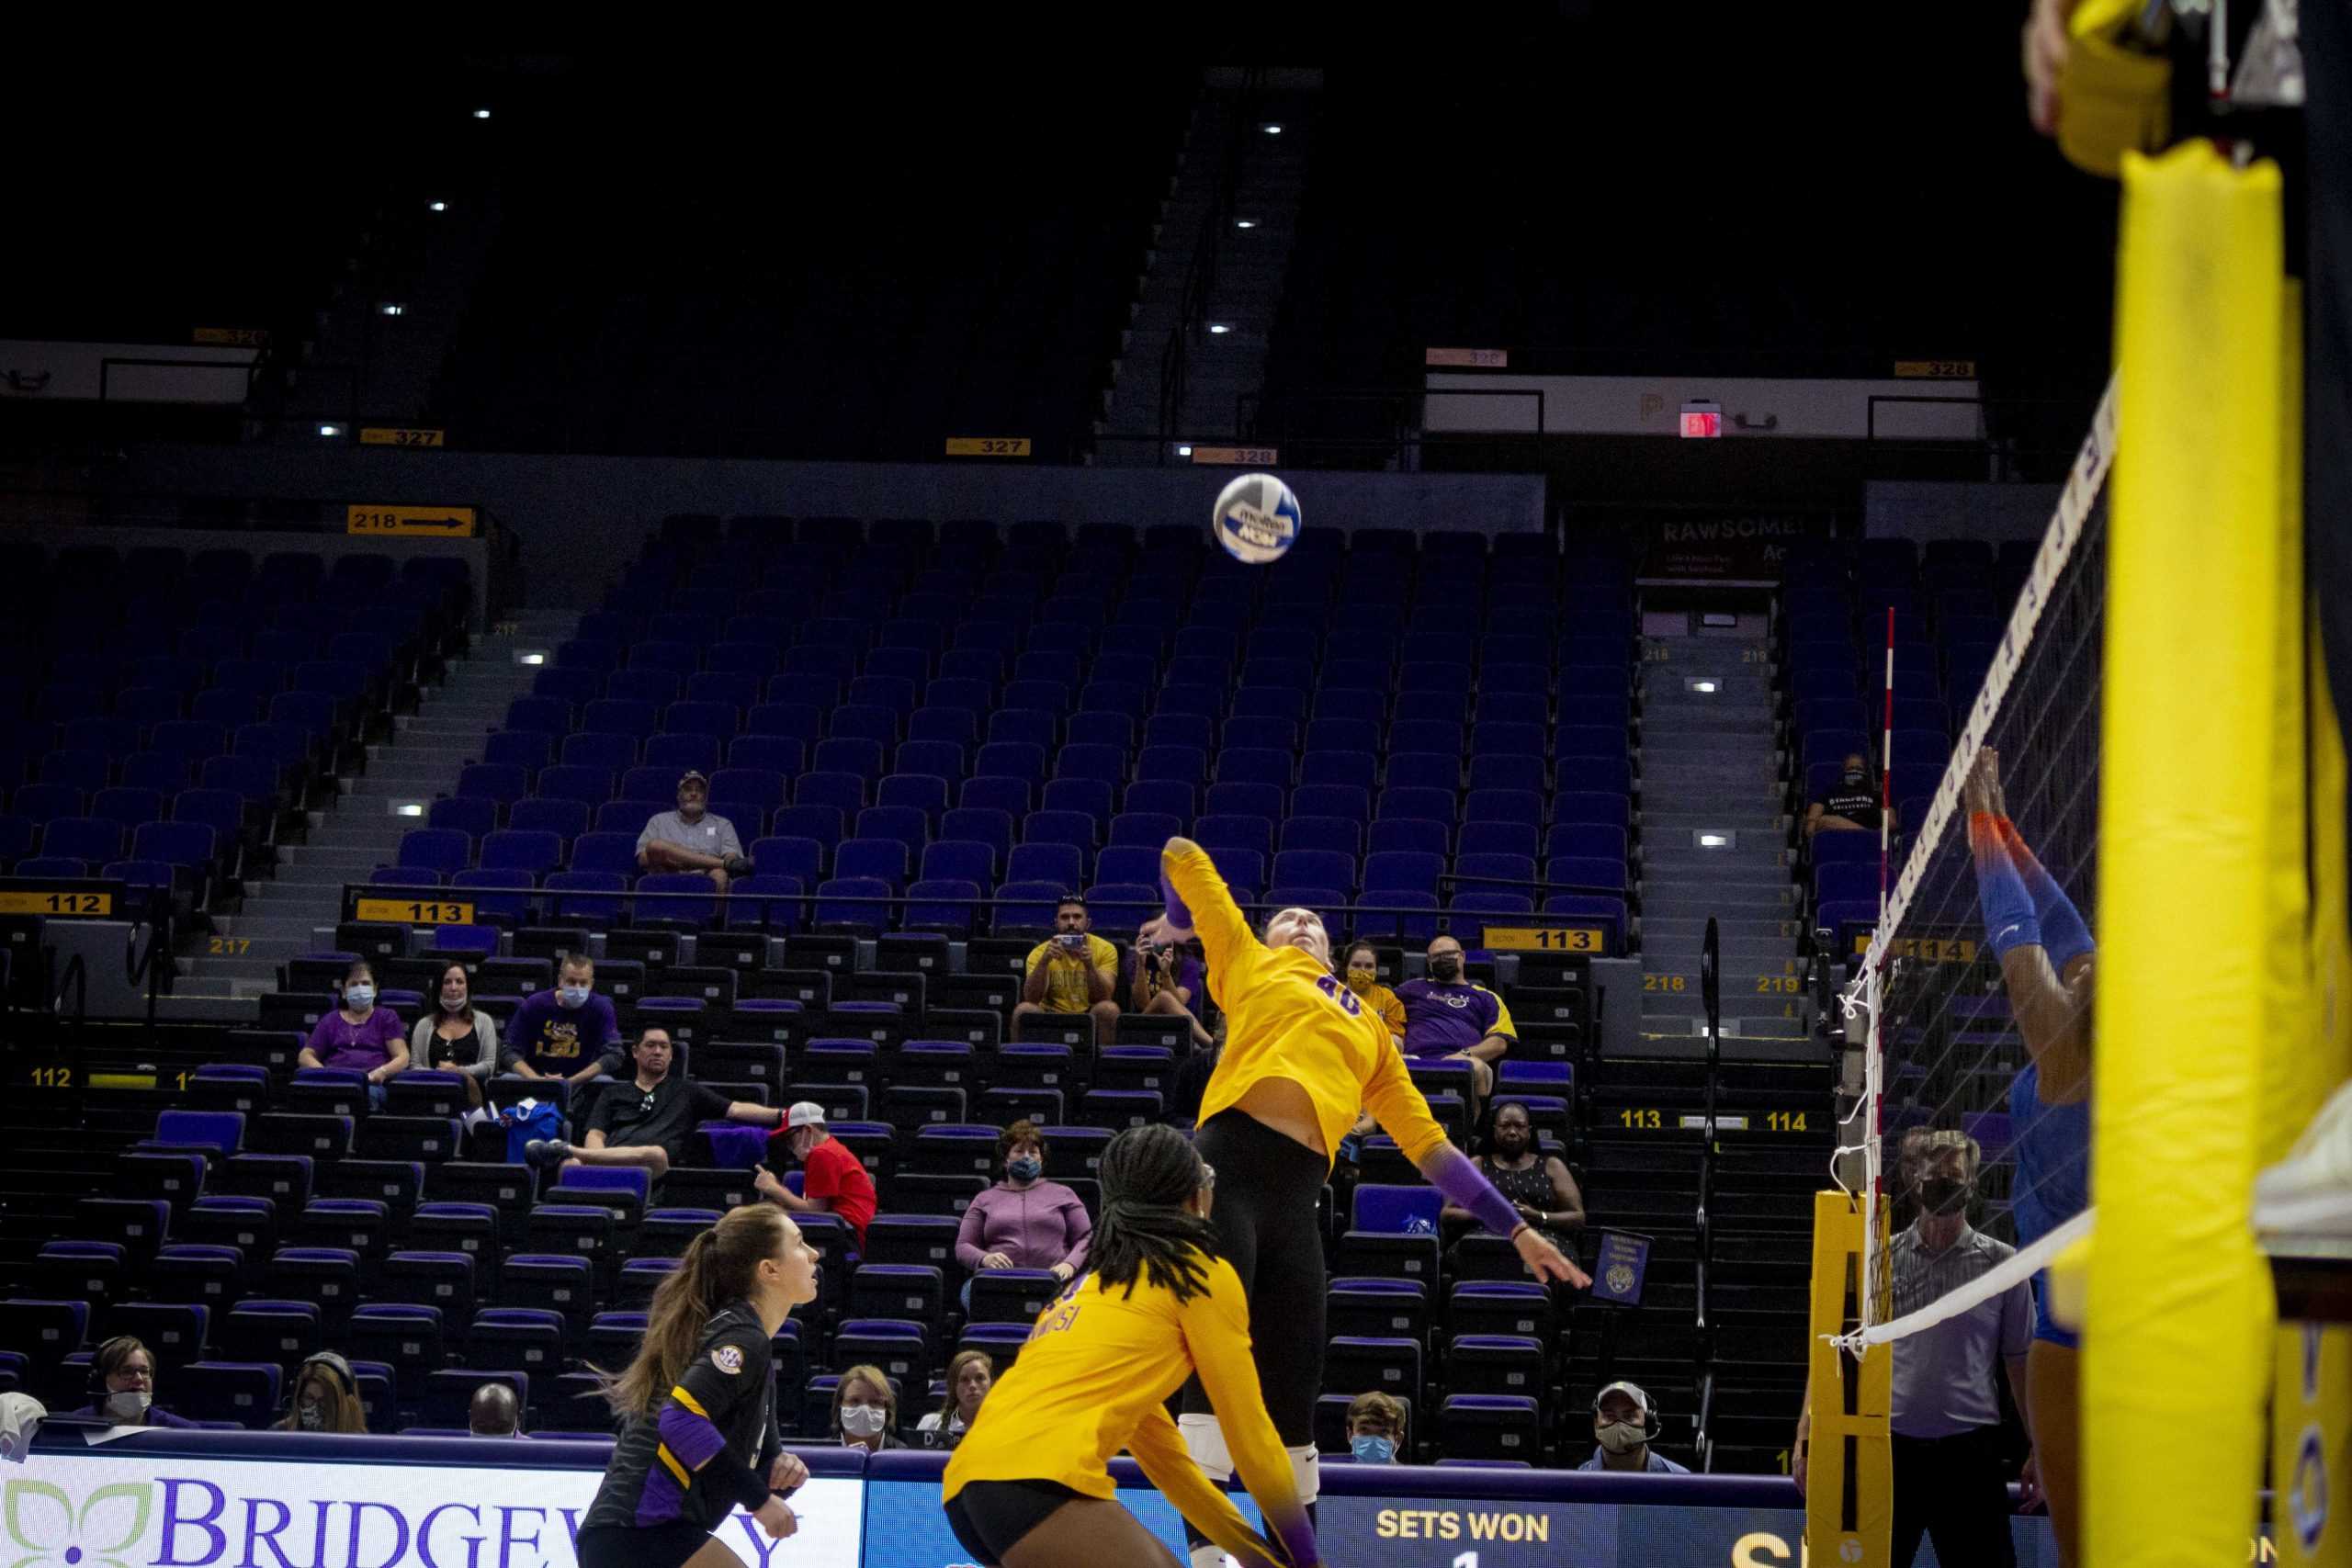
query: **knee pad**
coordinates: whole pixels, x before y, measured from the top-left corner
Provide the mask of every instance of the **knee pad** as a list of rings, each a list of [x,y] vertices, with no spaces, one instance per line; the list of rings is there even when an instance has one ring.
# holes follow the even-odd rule
[[[1202,1543],[1193,1547],[1190,1553],[1190,1568],[1222,1568],[1226,1555],[1223,1548],[1214,1543]]]
[[[1295,1491],[1301,1505],[1313,1506],[1319,1495],[1319,1452],[1316,1446],[1311,1444],[1285,1449],[1291,1466]]]
[[[1214,1415],[1188,1413],[1179,1416],[1179,1428],[1193,1459],[1213,1480],[1221,1484],[1230,1482],[1234,1472],[1233,1462],[1217,1417]]]

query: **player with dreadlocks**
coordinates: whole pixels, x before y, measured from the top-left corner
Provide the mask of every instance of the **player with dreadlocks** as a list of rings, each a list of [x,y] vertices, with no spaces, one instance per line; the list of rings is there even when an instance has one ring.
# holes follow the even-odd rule
[[[1088,1269],[1039,1317],[1018,1359],[991,1390],[944,1474],[943,1499],[954,1534],[977,1562],[1001,1568],[1084,1568],[1176,1561],[1144,1525],[1117,1503],[1106,1461],[1124,1448],[1193,1526],[1249,1568],[1317,1562],[1315,1536],[1292,1485],[1291,1470],[1263,1404],[1251,1353],[1249,1302],[1208,1219],[1216,1177],[1180,1132],[1155,1124],[1124,1131],[1106,1146],[1099,1169],[1102,1213],[1092,1235]],[[1258,1535],[1193,1462],[1164,1404],[1195,1372],[1227,1422],[1239,1472],[1265,1517],[1274,1543]]]
[[[1226,1175],[1217,1229],[1261,1328],[1253,1347],[1267,1409],[1288,1452],[1298,1497],[1311,1506],[1320,1488],[1312,1420],[1324,1364],[1327,1284],[1316,1207],[1340,1141],[1366,1109],[1419,1172],[1450,1201],[1511,1242],[1535,1278],[1589,1286],[1589,1278],[1527,1222],[1437,1123],[1385,1023],[1331,970],[1332,944],[1319,914],[1297,907],[1274,913],[1261,942],[1204,851],[1179,837],[1162,850],[1164,918],[1146,923],[1146,934],[1167,942],[1199,938],[1207,954],[1210,989],[1227,1016],[1227,1042],[1202,1099],[1196,1143],[1202,1156]],[[1216,1480],[1230,1476],[1236,1456],[1198,1389],[1187,1389],[1181,1426],[1193,1455]],[[1195,1540],[1194,1562],[1213,1562],[1212,1548]]]

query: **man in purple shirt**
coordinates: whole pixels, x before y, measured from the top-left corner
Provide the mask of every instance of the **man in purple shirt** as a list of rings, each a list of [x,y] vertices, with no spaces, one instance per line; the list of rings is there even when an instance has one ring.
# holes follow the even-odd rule
[[[560,966],[557,987],[526,996],[502,1034],[501,1070],[528,1078],[566,1078],[576,1088],[602,1075],[618,1076],[627,1069],[616,1016],[610,1000],[594,990],[594,963],[587,954],[569,954]]]
[[[1500,997],[1463,978],[1464,952],[1459,941],[1449,935],[1439,935],[1427,947],[1428,978],[1407,981],[1396,992],[1406,1011],[1407,1026],[1401,1048],[1408,1058],[1455,1060],[1468,1062],[1474,1073],[1474,1120],[1479,1105],[1493,1092],[1494,1066],[1515,1039],[1515,1025]]]

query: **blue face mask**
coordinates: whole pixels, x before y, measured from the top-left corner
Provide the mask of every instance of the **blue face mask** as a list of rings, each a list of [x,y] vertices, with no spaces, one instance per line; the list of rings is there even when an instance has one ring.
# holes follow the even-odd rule
[[[1007,1163],[1007,1173],[1012,1180],[1023,1182],[1035,1180],[1042,1173],[1042,1161],[1032,1157],[1014,1158]]]
[[[590,995],[590,987],[583,985],[565,985],[559,987],[559,999],[561,1005],[571,1008],[582,1007]]]
[[[376,997],[376,987],[365,983],[355,983],[345,987],[344,998],[345,1004],[355,1010],[363,1010],[372,1007]]]
[[[1352,1438],[1351,1446],[1353,1456],[1358,1462],[1370,1463],[1386,1463],[1394,1461],[1395,1446],[1391,1438],[1374,1435],[1362,1435]]]

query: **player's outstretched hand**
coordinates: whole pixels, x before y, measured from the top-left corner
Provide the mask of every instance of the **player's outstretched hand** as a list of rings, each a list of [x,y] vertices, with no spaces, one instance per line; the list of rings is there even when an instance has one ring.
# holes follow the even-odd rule
[[[1531,1226],[1519,1231],[1513,1238],[1513,1245],[1525,1266],[1537,1280],[1544,1281],[1565,1281],[1578,1289],[1588,1289],[1592,1283],[1590,1277],[1565,1255],[1547,1238]]]
[[[753,1516],[762,1529],[771,1540],[780,1540],[796,1533],[797,1526],[797,1517],[782,1498],[772,1495]]]
[[[1962,806],[1970,814],[1984,813],[1997,816],[2007,816],[2000,775],[2000,759],[1997,750],[1988,746],[1981,750],[1963,784]]]
[[[804,1461],[789,1451],[779,1454],[771,1468],[768,1482],[772,1492],[786,1497],[796,1492],[808,1480],[808,1472]]]
[[[1192,940],[1195,933],[1192,929],[1178,925],[1164,914],[1153,917],[1143,923],[1138,931],[1139,940],[1171,945]]]

